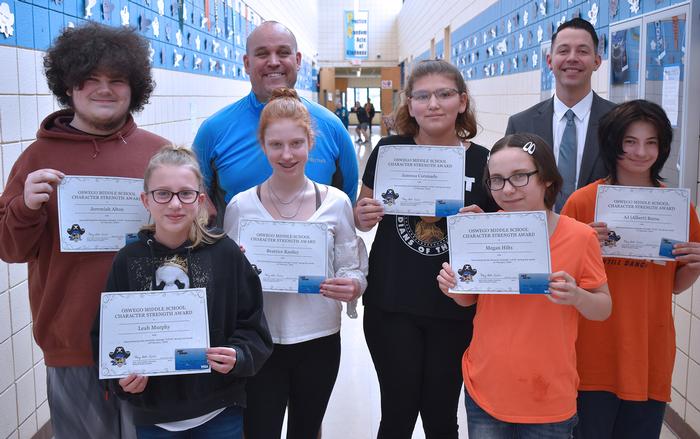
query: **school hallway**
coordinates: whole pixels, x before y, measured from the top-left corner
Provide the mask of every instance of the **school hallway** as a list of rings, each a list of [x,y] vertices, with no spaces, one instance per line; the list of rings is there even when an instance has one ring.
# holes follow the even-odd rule
[[[382,124],[395,126],[398,107],[410,100],[416,103],[450,98],[452,84],[422,83],[413,70],[440,60],[459,70],[453,85],[466,81],[468,108],[474,112],[473,142],[490,149],[506,132],[511,117],[550,100],[556,95],[562,104],[556,74],[580,76],[571,89],[592,91],[596,97],[617,104],[639,99],[660,105],[672,128],[668,157],[659,172],[667,188],[687,190],[696,214],[700,214],[700,81],[691,79],[700,77],[700,0],[443,0],[156,0],[0,0],[0,195],[12,193],[28,180],[16,177],[43,137],[39,129],[46,118],[65,107],[62,87],[46,76],[45,56],[60,35],[87,24],[134,31],[147,51],[138,62],[98,63],[107,73],[150,70],[154,87],[142,106],[130,105],[128,110],[138,128],[178,145],[206,150],[206,132],[232,126],[230,152],[253,151],[259,119],[253,117],[272,89],[284,85],[293,88],[309,109],[318,105],[347,119],[359,166],[359,186],[368,157],[382,137]],[[0,439],[52,439],[53,434],[48,398],[45,350],[52,365],[50,347],[33,336],[59,320],[39,317],[44,292],[75,294],[58,283],[36,282],[44,275],[28,264],[36,252],[4,256],[14,245],[25,246],[34,240],[16,239],[22,229],[11,228],[0,242],[0,322]],[[375,439],[381,419],[381,398],[377,377],[363,331],[364,310],[360,300],[357,320],[342,314],[340,367],[320,434],[325,439]],[[682,294],[674,294],[663,319],[675,329],[663,342],[674,359],[672,373],[669,360],[662,379],[671,389],[660,439],[700,439],[700,278]],[[587,51],[585,69],[552,68],[553,37],[560,24],[578,17],[592,25],[593,48]],[[352,154],[341,127],[332,124],[336,149],[326,157],[323,146],[310,155],[329,182],[349,165]],[[84,161],[72,153],[55,156],[66,163],[66,170],[49,164],[50,157],[39,156],[39,163],[68,175],[83,176],[83,172],[63,172],[89,165],[109,150],[89,143]],[[290,31],[283,50],[265,60],[273,51],[254,31],[272,20]],[[590,130],[576,130],[576,183],[591,163],[602,172],[602,162],[584,156],[587,140],[597,138],[593,123]],[[230,176],[255,186],[257,167],[233,159]],[[356,143],[356,125],[362,112],[373,114],[370,143]],[[49,210],[60,226],[42,230],[37,249],[53,239],[70,239],[55,211]],[[77,309],[83,317],[97,311],[81,301],[59,299],[47,310]],[[68,263],[73,280],[98,274],[85,268],[100,258],[85,255],[82,264]],[[73,326],[51,332],[51,337],[61,341],[85,336]],[[253,105],[255,112],[238,110],[228,119],[211,118],[236,103]],[[468,438],[463,394],[458,407],[459,439]],[[550,138],[555,152],[565,130],[561,116]],[[581,129],[591,121],[588,100],[576,123]],[[201,153],[202,164],[211,171],[221,170],[220,163]],[[376,229],[360,234],[370,251]],[[114,50],[98,51],[109,60],[127,46],[121,44]],[[419,416],[411,439],[425,437]],[[95,45],[81,43],[69,55],[77,55]],[[312,115],[319,139],[330,140]],[[127,176],[97,170],[85,176]],[[0,224],[5,217],[7,196],[0,201]],[[131,160],[142,150],[135,149],[119,159]],[[86,63],[65,63],[77,72]],[[591,72],[590,55],[600,55]],[[120,160],[109,160],[108,167],[121,167]],[[401,331],[401,339],[415,342],[415,338]],[[332,116],[316,107],[322,120]],[[138,95],[129,75],[132,97]],[[346,175],[349,191],[355,179]],[[425,273],[428,282],[438,274]],[[68,258],[81,257],[72,251]]]

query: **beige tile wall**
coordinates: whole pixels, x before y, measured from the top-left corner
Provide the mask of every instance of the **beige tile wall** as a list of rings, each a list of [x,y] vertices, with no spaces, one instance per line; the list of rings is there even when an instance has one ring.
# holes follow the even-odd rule
[[[9,264],[0,261],[0,437],[30,437],[49,419],[45,388],[46,372],[41,351],[35,348],[31,333],[32,329],[28,297],[26,264]],[[23,149],[34,139],[40,111],[48,113],[53,110],[53,100],[47,96],[48,91],[41,73],[41,60],[38,52],[0,46],[0,59],[4,65],[0,77],[0,157],[2,161],[0,172],[0,190],[4,187],[12,165]]]
[[[671,406],[696,432],[700,432],[700,282],[696,282],[692,288],[674,297],[674,319],[676,330],[676,362],[674,366],[672,385],[672,399]]]

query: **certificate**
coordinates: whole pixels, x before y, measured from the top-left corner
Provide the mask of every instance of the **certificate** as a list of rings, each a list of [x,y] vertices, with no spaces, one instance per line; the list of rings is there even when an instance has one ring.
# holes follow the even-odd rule
[[[327,245],[327,227],[326,223],[291,221],[267,221],[242,218],[239,224],[238,243],[244,247],[246,256],[260,277],[263,291],[287,293],[320,293],[320,283],[326,279],[328,254]]]
[[[62,252],[111,252],[120,250],[138,231],[140,227],[148,222],[149,216],[140,199],[140,195],[143,190],[143,180],[134,178],[86,176],[65,176],[58,186],[58,208],[60,248]]]
[[[542,211],[524,212],[466,214],[447,217],[450,263],[457,276],[457,286],[450,292],[474,294],[548,294],[549,274],[551,270],[549,238],[546,213]]]
[[[597,193],[595,216],[595,222],[605,222],[609,230],[608,238],[602,245],[601,252],[604,257],[617,257],[654,260],[674,260],[669,250],[676,241],[687,242],[689,235],[690,194],[688,189],[676,188],[633,187],[612,185],[599,185]]]
[[[464,203],[465,149],[461,147],[404,145],[383,145],[378,151],[374,183],[374,198],[380,201],[384,207],[385,213],[399,215],[446,216],[456,214]]]
[[[99,379],[121,378],[133,373],[150,376],[204,373],[210,372],[206,357],[206,350],[209,346],[209,334],[206,292],[204,288],[163,291],[125,292],[102,293],[100,313],[99,370]]]

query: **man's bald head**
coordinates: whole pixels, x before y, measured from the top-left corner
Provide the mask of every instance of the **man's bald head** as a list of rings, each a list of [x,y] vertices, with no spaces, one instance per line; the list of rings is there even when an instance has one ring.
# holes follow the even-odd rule
[[[251,44],[251,40],[254,44],[256,34],[263,32],[282,32],[287,34],[290,38],[290,44],[294,52],[298,51],[297,50],[297,42],[295,37],[293,33],[285,26],[279,22],[270,20],[271,21],[265,21],[259,26],[252,31],[249,35],[246,40],[246,53],[250,54],[252,49]]]
[[[245,70],[249,77],[253,91],[260,102],[266,102],[274,89],[282,87],[294,88],[297,78],[297,73],[301,66],[301,55],[298,51],[296,39],[290,30],[282,24],[272,21],[268,21],[263,23],[250,34],[246,42],[246,53],[243,58]]]

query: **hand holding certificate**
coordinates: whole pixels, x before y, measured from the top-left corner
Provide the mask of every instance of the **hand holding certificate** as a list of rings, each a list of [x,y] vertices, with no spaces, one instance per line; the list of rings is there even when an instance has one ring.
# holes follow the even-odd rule
[[[450,216],[447,220],[450,255],[450,264],[457,274],[457,285],[449,292],[473,294],[543,294],[548,292],[551,268],[547,216],[544,211],[530,212],[488,213]]]
[[[327,276],[328,249],[327,244],[327,225],[323,223],[292,221],[271,221],[240,219],[238,243],[245,248],[246,256],[260,276],[263,291],[289,293],[319,293],[321,283]]]
[[[689,232],[689,214],[690,210],[689,190],[680,188],[633,187],[612,185],[599,185],[597,194],[595,214],[595,221],[606,223],[608,231],[608,237],[601,247],[602,256],[657,260],[673,260],[674,256],[671,252],[675,243],[688,241]]]
[[[99,371],[99,379],[126,377],[131,374],[149,375],[172,375],[210,372],[206,352],[209,345],[209,334],[206,291],[202,288],[165,291],[102,293],[100,314]]]
[[[378,152],[374,184],[374,198],[383,203],[385,213],[399,215],[446,216],[456,214],[464,203],[465,148],[461,146],[453,147],[442,146],[396,145],[383,145]]]
[[[147,223],[149,216],[140,199],[144,180],[133,178],[83,176],[64,176],[58,187],[59,236],[62,252],[102,252],[117,251],[125,245],[129,235],[136,234],[141,226]]]

